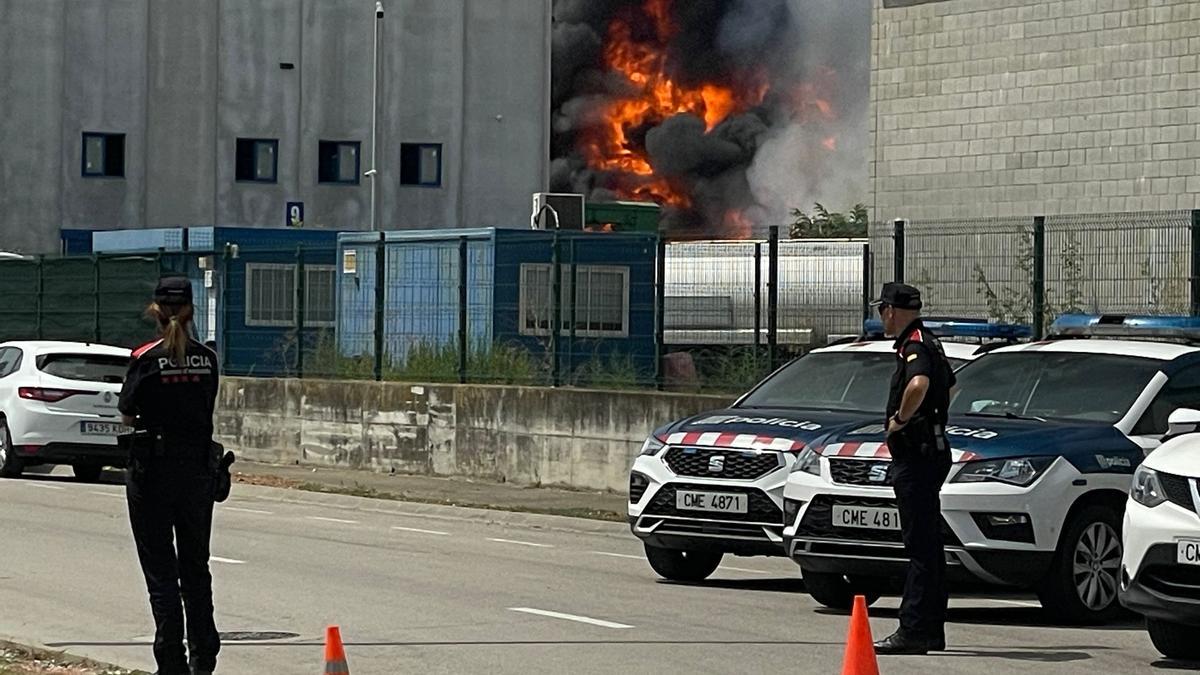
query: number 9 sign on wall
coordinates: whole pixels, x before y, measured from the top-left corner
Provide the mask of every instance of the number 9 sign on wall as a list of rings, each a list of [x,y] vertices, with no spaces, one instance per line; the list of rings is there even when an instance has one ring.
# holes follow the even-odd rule
[[[303,202],[286,202],[285,227],[296,228],[302,228],[304,221],[304,206]]]

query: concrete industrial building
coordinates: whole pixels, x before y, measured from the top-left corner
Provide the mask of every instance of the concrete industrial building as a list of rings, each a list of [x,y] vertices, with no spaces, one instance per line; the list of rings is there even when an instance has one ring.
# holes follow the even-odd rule
[[[374,0],[107,0],[98,3],[55,0],[0,0],[0,249],[33,252],[57,251],[59,228],[107,229],[205,225],[283,226],[287,202],[303,202],[305,226],[344,230],[369,229],[369,180],[360,176],[370,165]],[[550,0],[387,0],[380,47],[378,122],[378,219],[382,228],[527,226],[531,193],[543,190],[548,180]]]
[[[1200,3],[1193,0],[874,0],[872,38],[872,149],[870,177],[875,220],[1049,215],[1183,209],[1200,207],[1200,38]]]

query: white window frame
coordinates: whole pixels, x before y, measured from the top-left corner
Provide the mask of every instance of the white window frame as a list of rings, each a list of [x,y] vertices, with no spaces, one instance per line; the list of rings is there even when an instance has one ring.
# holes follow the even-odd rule
[[[297,274],[296,264],[278,263],[247,263],[245,267],[245,306],[244,317],[246,327],[277,328],[296,328],[299,309],[295,301]],[[270,270],[290,272],[291,280],[289,293],[293,304],[292,318],[288,321],[262,320],[252,318],[253,287],[252,280],[254,272]],[[333,265],[305,265],[305,303],[306,315],[311,315],[311,275],[315,273],[328,273],[333,281],[332,294],[332,321],[319,321],[311,320],[306,316],[303,328],[335,328],[337,321],[337,267]]]
[[[598,272],[619,274],[621,278],[621,330],[576,330],[574,336],[585,338],[628,338],[630,331],[630,268],[626,266],[576,264],[576,278]],[[552,275],[553,267],[548,263],[522,263],[520,267],[519,290],[519,335],[546,337],[550,335],[550,330],[526,324],[527,312],[533,308],[530,296],[532,290],[530,277],[536,272]],[[569,323],[571,302],[579,299],[563,297],[561,303],[562,315],[559,321],[559,335],[571,335]],[[563,286],[570,286],[570,264],[561,263]],[[548,305],[552,302],[553,279],[548,275],[547,293]],[[590,311],[591,307],[590,299],[578,305],[585,311]],[[547,307],[547,315],[553,312],[552,307]]]

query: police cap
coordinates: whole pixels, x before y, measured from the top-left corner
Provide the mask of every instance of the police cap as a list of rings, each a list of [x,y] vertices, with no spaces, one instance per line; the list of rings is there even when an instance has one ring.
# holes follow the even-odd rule
[[[915,287],[899,282],[888,282],[883,285],[879,298],[870,305],[875,306],[885,305],[907,310],[920,310],[923,305],[920,291]]]
[[[183,276],[168,276],[160,279],[154,293],[154,299],[158,304],[173,305],[185,305],[192,304],[193,300],[192,288],[190,280]]]

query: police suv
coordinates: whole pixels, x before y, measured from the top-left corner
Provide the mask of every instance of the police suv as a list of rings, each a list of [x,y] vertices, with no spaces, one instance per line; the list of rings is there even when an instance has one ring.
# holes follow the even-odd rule
[[[777,370],[729,408],[701,414],[660,427],[645,442],[630,474],[628,515],[633,533],[644,541],[645,554],[652,568],[664,578],[682,581],[702,581],[715,571],[724,554],[782,556],[782,491],[793,459],[815,438],[842,424],[860,425],[883,414],[888,381],[896,363],[891,341],[879,335],[814,350]],[[1026,326],[993,327],[978,322],[929,321],[926,327],[940,336],[997,336],[1020,337],[1028,331]],[[946,343],[947,356],[955,365],[967,362],[983,349],[978,344]]]
[[[954,464],[942,490],[942,522],[927,525],[942,528],[949,580],[1035,589],[1044,607],[1061,619],[1078,622],[1102,621],[1120,611],[1117,599],[1121,554],[1121,521],[1134,470],[1167,432],[1168,415],[1178,407],[1200,407],[1200,347],[1160,340],[1200,340],[1200,318],[1067,315],[1050,329],[1054,339],[998,348],[958,371],[947,430]],[[907,566],[889,469],[890,457],[880,423],[835,430],[804,450],[795,462],[785,490],[785,550],[800,565],[809,593],[821,604],[845,608],[857,592],[871,599],[899,588]]]

